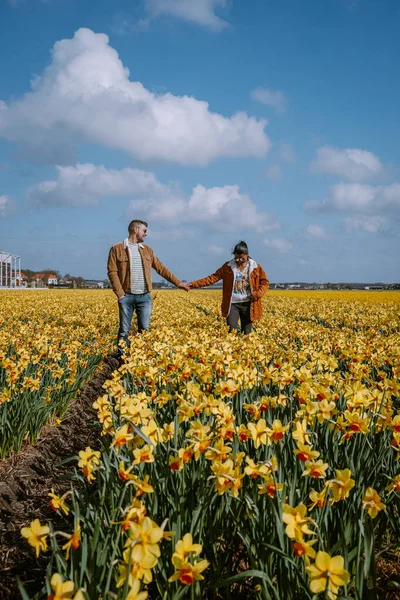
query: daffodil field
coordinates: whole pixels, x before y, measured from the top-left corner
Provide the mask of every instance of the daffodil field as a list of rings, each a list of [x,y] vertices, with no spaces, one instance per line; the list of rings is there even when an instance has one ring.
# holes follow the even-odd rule
[[[290,600],[355,598],[362,600],[377,598],[376,558],[380,552],[400,549],[400,293],[269,292],[263,302],[265,314],[249,337],[228,333],[220,314],[220,292],[209,291],[189,292],[155,292],[150,332],[134,337],[121,366],[104,385],[104,392],[95,402],[99,426],[99,447],[86,447],[74,458],[75,472],[70,491],[62,495],[53,490],[49,495],[50,506],[64,518],[64,527],[34,520],[20,531],[37,554],[46,553],[49,558],[46,581],[38,598],[89,600],[170,600],[212,598]],[[24,438],[34,439],[44,422],[66,408],[70,391],[76,389],[102,356],[111,352],[116,330],[117,307],[111,293],[51,293],[45,297],[21,297],[9,321],[1,307],[0,386],[3,455],[19,447]],[[17,431],[14,421],[24,423],[24,432]],[[6,302],[15,302],[16,296],[8,295]]]
[[[52,418],[61,417],[65,411],[69,402],[98,365],[103,355],[109,352],[115,330],[115,319],[110,318],[111,299],[88,292],[52,291],[0,291],[0,459],[19,449],[25,440],[35,441],[44,425]]]

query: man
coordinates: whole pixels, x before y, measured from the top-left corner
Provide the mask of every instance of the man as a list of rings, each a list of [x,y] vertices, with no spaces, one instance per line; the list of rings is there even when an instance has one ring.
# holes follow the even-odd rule
[[[152,307],[152,301],[150,292],[152,288],[151,268],[155,269],[157,273],[179,288],[189,291],[189,284],[183,283],[172,274],[158,259],[151,248],[143,243],[147,235],[147,223],[141,220],[134,219],[128,226],[129,237],[112,247],[109,253],[107,268],[112,288],[118,299],[119,313],[118,354],[122,356],[123,350],[120,345],[121,340],[128,344],[128,336],[134,311],[136,310],[138,331],[148,330]]]

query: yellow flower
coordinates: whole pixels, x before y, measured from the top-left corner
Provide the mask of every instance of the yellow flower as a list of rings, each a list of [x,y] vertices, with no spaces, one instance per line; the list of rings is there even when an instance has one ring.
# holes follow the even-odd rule
[[[246,475],[254,479],[258,477],[268,478],[270,475],[273,468],[272,463],[261,463],[255,464],[253,460],[248,456],[246,456],[246,461],[247,465],[244,470]]]
[[[327,495],[327,489],[325,486],[320,492],[316,492],[318,491],[312,489],[309,494],[309,497],[311,501],[311,505],[309,507],[311,511],[316,505],[320,510],[324,505],[325,505],[329,502],[328,501],[326,497]]]
[[[61,547],[66,550],[66,558],[68,561],[71,548],[71,547],[76,550],[79,548],[81,539],[81,531],[80,524],[78,524],[78,525],[73,533],[69,535],[69,539],[67,543]]]
[[[325,464],[321,459],[316,461],[307,461],[305,464],[306,469],[303,471],[302,476],[309,476],[313,478],[326,478],[326,471],[329,466],[326,462]]]
[[[247,441],[251,436],[250,432],[247,427],[243,424],[241,424],[239,428],[237,428],[236,432],[237,436],[241,442],[247,442]]]
[[[54,488],[52,488],[51,492],[48,494],[51,499],[49,503],[49,504],[54,511],[61,509],[64,514],[67,515],[69,514],[69,508],[65,503],[65,498],[71,494],[71,492],[70,491],[66,492],[63,496],[57,496],[54,491]]]
[[[48,597],[52,600],[64,600],[68,599],[77,600],[84,600],[84,596],[79,589],[73,597],[74,591],[74,585],[73,581],[64,581],[61,575],[57,573],[52,575],[50,583],[53,591],[53,593]]]
[[[144,479],[142,480],[136,476],[134,475],[133,474],[132,479],[133,484],[136,489],[136,497],[139,497],[145,494],[153,493],[155,491],[154,490],[153,486],[148,483],[149,481],[150,476],[146,475]]]
[[[126,580],[128,579],[129,587],[133,587],[134,581],[143,579],[144,583],[150,583],[152,580],[152,574],[151,570],[157,565],[157,557],[149,553],[145,555],[139,560],[135,561],[131,558],[130,570],[128,572],[128,566],[129,556],[131,551],[128,547],[123,553],[124,563],[119,565],[119,577],[116,586],[118,588],[124,585]]]
[[[179,471],[183,469],[184,465],[182,458],[178,455],[179,456],[170,456],[169,459],[169,468],[173,471]]]
[[[133,581],[133,584],[129,591],[127,597],[126,595],[126,600],[146,600],[148,597],[148,592],[146,591],[140,591],[140,589],[141,585],[140,580],[137,579]]]
[[[257,449],[261,444],[266,445],[267,443],[267,428],[265,419],[261,418],[256,424],[252,422],[248,423],[248,429],[254,443],[254,447]]]
[[[130,528],[131,523],[137,522],[141,522],[146,515],[146,508],[142,502],[136,498],[135,498],[130,506],[125,509],[124,513],[124,517],[122,521],[114,524],[121,524],[122,529],[125,530],[131,529]]]
[[[214,444],[214,446],[208,448],[204,455],[206,459],[212,461],[217,460],[221,461],[226,459],[228,455],[232,452],[232,447],[225,445],[225,444],[223,439],[218,439]]]
[[[135,475],[131,474],[131,470],[133,469],[134,465],[132,465],[126,469],[125,468],[125,464],[122,460],[121,462],[120,460],[118,470],[118,475],[121,481],[125,482],[125,481],[134,479]]]
[[[346,409],[344,415],[347,420],[344,424],[346,426],[352,431],[350,432],[367,434],[369,431],[368,425],[369,423],[369,417],[363,417],[356,412],[352,412]]]
[[[161,433],[156,423],[152,418],[148,423],[148,424],[142,427],[142,433],[155,445],[157,445],[161,436]]]
[[[293,549],[296,555],[296,556],[300,557],[305,556],[307,561],[308,558],[315,558],[316,554],[315,550],[311,547],[319,540],[313,539],[308,541],[300,540],[293,540],[292,543]]]
[[[144,517],[140,523],[130,523],[129,537],[125,544],[126,549],[132,547],[132,561],[139,562],[146,556],[151,555],[158,558],[160,555],[160,551],[158,543],[163,537],[164,532],[157,524],[148,517]]]
[[[271,428],[267,428],[267,433],[269,442],[277,443],[283,439],[285,431],[289,429],[289,425],[284,426],[279,419],[273,421]]]
[[[400,474],[393,478],[391,483],[385,488],[388,492],[388,496],[389,495],[394,491],[396,491],[400,493]]]
[[[194,544],[192,536],[189,532],[183,536],[183,538],[177,542],[173,556],[177,555],[178,556],[185,560],[192,554],[197,557],[202,551],[202,544]]]
[[[303,444],[310,444],[310,440],[307,429],[307,421],[308,420],[304,419],[301,421],[297,420],[295,423],[295,429],[292,433],[292,438],[296,440],[299,444],[300,441]]]
[[[355,485],[355,480],[351,479],[351,473],[350,469],[345,469],[341,471],[336,469],[336,478],[327,482],[326,484],[329,488],[332,494],[332,503],[348,498],[349,494],[351,490]]]
[[[193,564],[191,564],[177,555],[174,555],[172,559],[173,564],[177,571],[167,580],[170,582],[180,580],[181,583],[185,585],[191,585],[194,581],[199,580],[203,580],[204,578],[201,574],[204,570],[208,568],[209,564],[208,560],[202,560]]]
[[[302,539],[304,534],[315,535],[313,531],[308,528],[308,523],[313,523],[312,519],[306,517],[307,509],[305,505],[301,504],[293,508],[289,505],[285,503],[282,519],[286,526],[285,533],[291,539]]]
[[[31,522],[29,527],[23,527],[21,530],[21,535],[27,539],[29,545],[35,548],[37,558],[42,550],[44,553],[47,549],[47,537],[51,529],[47,526],[42,526],[39,519],[35,519]]]
[[[133,463],[134,465],[139,464],[144,462],[146,463],[150,463],[155,461],[155,458],[153,452],[153,447],[148,445],[146,445],[141,448],[136,448],[133,452],[135,459]]]
[[[312,447],[305,444],[299,441],[297,445],[298,445],[298,448],[294,450],[294,454],[298,457],[300,461],[305,462],[316,459],[319,457],[320,453],[317,451],[312,450]]]
[[[259,495],[268,494],[269,497],[273,498],[275,495],[276,491],[280,491],[284,488],[284,484],[279,483],[275,483],[275,481],[273,477],[269,477],[268,479],[264,480],[264,482],[263,483],[258,485],[258,489],[259,489],[258,493]]]
[[[114,446],[118,447],[126,445],[128,441],[132,440],[134,436],[130,433],[128,429],[129,425],[125,423],[122,427],[115,431],[114,438],[114,439],[111,445],[112,447]]]
[[[92,450],[89,446],[83,451],[79,451],[79,458],[78,467],[82,468],[83,474],[87,479],[89,483],[93,482],[95,479],[93,472],[95,468],[100,462],[100,452]]]
[[[328,597],[332,600],[337,599],[337,593],[340,587],[345,586],[349,582],[350,576],[348,572],[344,568],[344,558],[338,555],[331,558],[327,552],[318,552],[315,559],[315,563],[306,567],[306,570],[310,578],[310,591],[316,594],[323,592],[327,589]]]
[[[227,379],[226,381],[220,380],[215,386],[214,391],[215,395],[223,397],[229,397],[233,396],[238,393],[240,388],[237,382],[232,379]]]
[[[381,502],[381,498],[377,491],[373,487],[368,487],[362,500],[362,508],[368,511],[368,513],[371,518],[375,518],[380,511],[385,509],[386,505]]]

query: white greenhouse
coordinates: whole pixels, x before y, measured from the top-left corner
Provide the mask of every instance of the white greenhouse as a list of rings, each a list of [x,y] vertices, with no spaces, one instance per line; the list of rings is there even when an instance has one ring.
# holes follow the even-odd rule
[[[0,251],[0,288],[12,288],[17,287],[21,285],[21,279],[20,256],[13,254],[8,252]]]

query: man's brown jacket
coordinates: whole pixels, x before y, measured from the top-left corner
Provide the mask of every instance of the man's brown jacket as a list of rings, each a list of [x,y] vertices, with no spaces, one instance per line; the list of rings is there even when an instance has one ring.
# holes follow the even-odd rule
[[[119,298],[123,297],[126,293],[131,293],[131,277],[130,254],[128,240],[127,239],[115,245],[110,249],[107,266],[108,276],[115,294]],[[148,290],[152,290],[152,282],[151,269],[153,268],[162,277],[177,286],[182,282],[168,270],[154,254],[152,249],[148,246],[143,244],[139,244],[139,251],[141,255],[144,269],[144,275]]]

